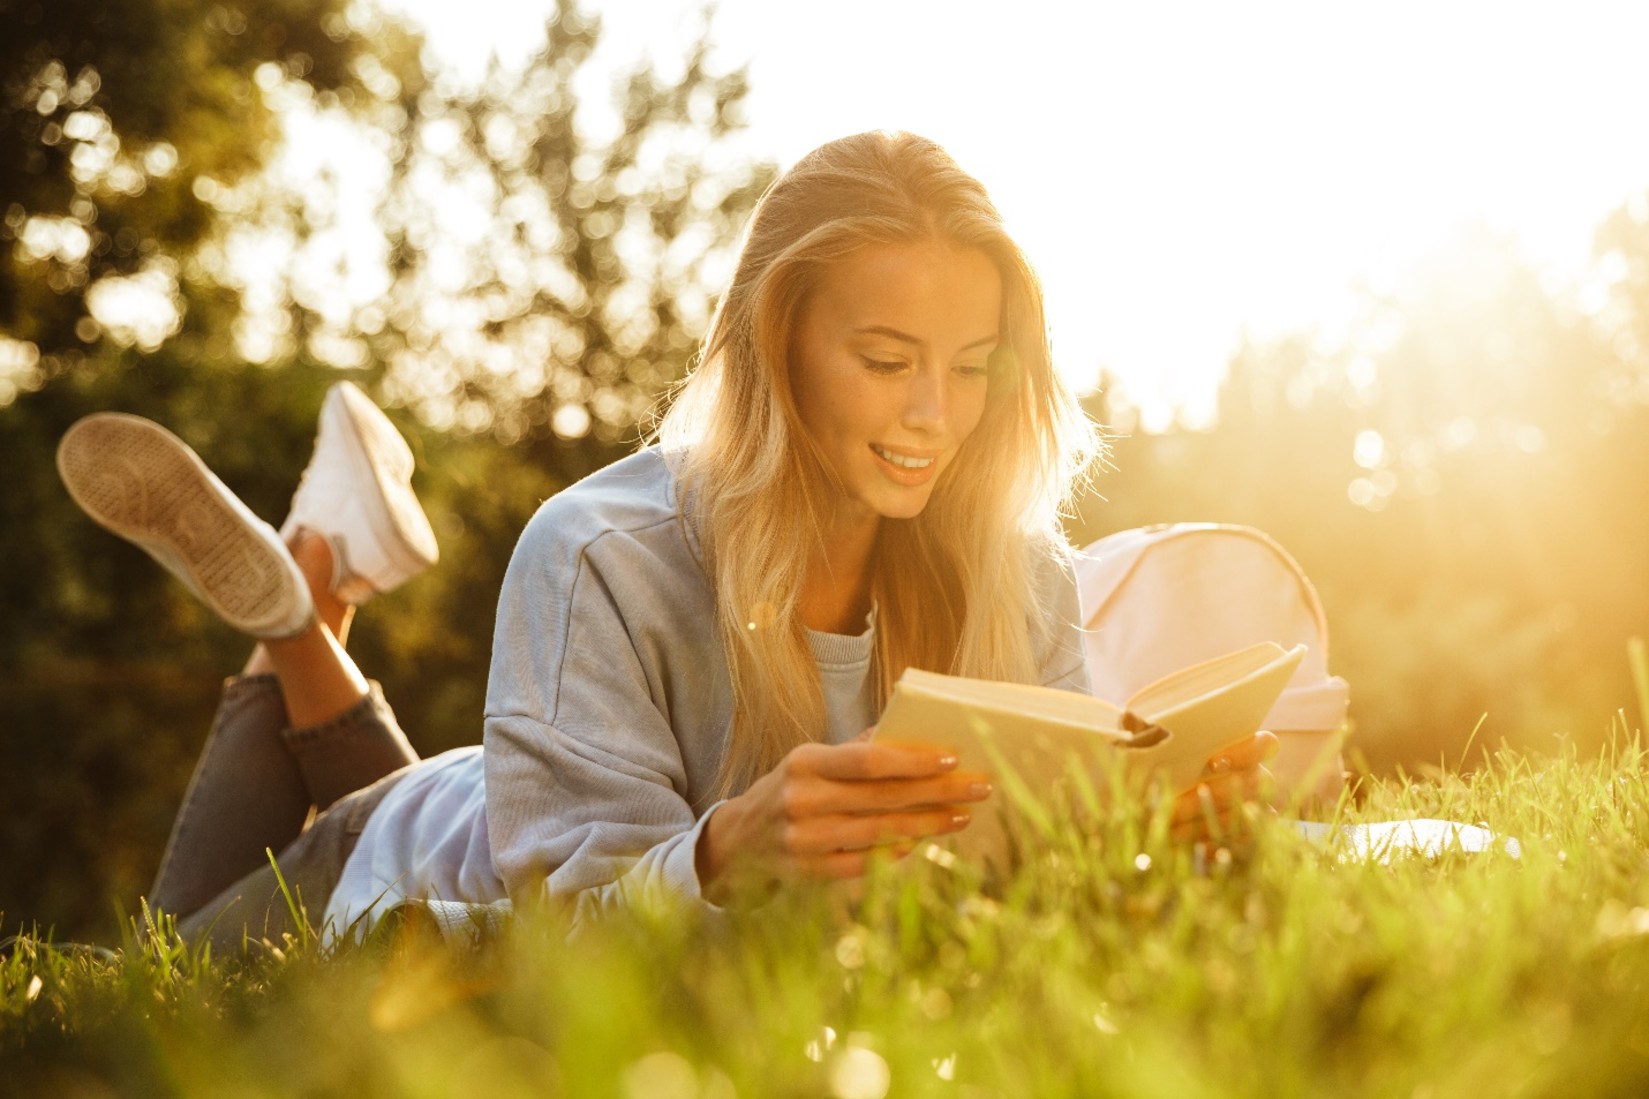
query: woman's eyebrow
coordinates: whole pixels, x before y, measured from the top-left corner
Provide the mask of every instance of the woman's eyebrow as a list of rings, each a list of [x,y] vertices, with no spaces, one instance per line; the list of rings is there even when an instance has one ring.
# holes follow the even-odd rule
[[[915,336],[888,326],[874,325],[855,329],[855,335],[874,335],[886,337],[922,348],[926,347],[925,341]],[[960,350],[965,351],[998,343],[1000,338],[998,334],[991,334],[964,345]]]

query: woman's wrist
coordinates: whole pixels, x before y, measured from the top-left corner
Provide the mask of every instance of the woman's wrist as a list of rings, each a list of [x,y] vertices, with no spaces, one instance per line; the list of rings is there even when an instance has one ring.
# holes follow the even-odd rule
[[[695,847],[695,868],[702,896],[712,903],[719,903],[720,899],[718,886],[723,876],[722,842],[724,830],[728,823],[727,813],[730,803],[725,802],[710,811],[709,816],[699,834]]]
[[[770,899],[776,882],[764,876],[748,875],[741,872],[749,866],[741,866],[751,848],[743,834],[744,806],[740,798],[732,798],[714,808],[700,831],[695,851],[695,869],[698,876],[701,896],[708,902],[719,907],[753,907]]]

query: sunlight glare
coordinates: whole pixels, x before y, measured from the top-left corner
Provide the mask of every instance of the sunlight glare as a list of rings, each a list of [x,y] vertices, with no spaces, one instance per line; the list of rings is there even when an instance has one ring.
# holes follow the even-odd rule
[[[1358,277],[1373,291],[1458,226],[1475,220],[1515,232],[1528,256],[1567,277],[1588,258],[1593,223],[1649,181],[1649,145],[1624,139],[1636,130],[1636,44],[1649,36],[1649,8],[1616,0],[1578,0],[1559,11],[1472,1],[1440,6],[1415,0],[1326,5],[1301,0],[1104,7],[1029,0],[1010,9],[978,2],[842,0],[822,14],[756,0],[721,0],[714,25],[723,63],[751,62],[748,151],[787,163],[826,139],[867,128],[906,128],[938,139],[987,184],[1044,278],[1060,367],[1080,389],[1093,386],[1102,367],[1140,408],[1146,428],[1211,419],[1217,383],[1240,337],[1296,330],[1338,313]],[[544,0],[478,0],[462,5],[396,0],[391,4],[428,26],[434,52],[474,74],[490,51],[515,62],[540,43]],[[690,0],[632,0],[600,5],[610,58],[676,51],[696,9]],[[597,99],[605,92],[595,74],[579,94]]]

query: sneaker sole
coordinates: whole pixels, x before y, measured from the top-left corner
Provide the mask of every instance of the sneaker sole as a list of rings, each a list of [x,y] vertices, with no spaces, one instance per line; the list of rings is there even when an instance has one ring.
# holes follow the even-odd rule
[[[304,602],[300,576],[273,531],[264,527],[180,439],[153,422],[119,413],[103,413],[81,419],[64,435],[57,453],[58,470],[72,498],[97,524],[135,543],[185,578],[197,595],[229,625],[255,636],[301,630],[303,622],[294,623]]]
[[[403,575],[414,575],[438,561],[438,547],[432,527],[410,483],[412,457],[405,441],[381,411],[355,385],[346,382],[336,388],[327,413],[340,417],[347,437],[356,442],[355,457],[380,490],[366,501],[373,513],[375,530],[392,533],[378,548]]]

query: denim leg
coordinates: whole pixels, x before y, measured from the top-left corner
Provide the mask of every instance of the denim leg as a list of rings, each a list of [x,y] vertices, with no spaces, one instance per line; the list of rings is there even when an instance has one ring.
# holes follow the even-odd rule
[[[280,850],[299,835],[313,802],[298,764],[280,737],[288,722],[277,679],[272,676],[253,676],[227,680],[214,721],[174,824],[157,876],[148,898],[152,906],[173,914],[192,913],[226,885],[266,862],[265,849]]]
[[[277,854],[278,878],[268,859],[177,923],[178,934],[191,945],[209,940],[216,955],[237,954],[246,943],[267,940],[279,945],[283,935],[299,933],[292,909],[316,931],[324,930],[318,925],[345,866],[371,814],[410,768],[403,768],[347,795],[317,816],[312,825]],[[288,905],[287,892],[294,901]]]
[[[418,759],[390,710],[377,683],[369,683],[369,694],[342,714],[316,727],[289,729],[278,681],[275,676],[251,676],[228,680],[212,729],[178,815],[149,900],[153,907],[178,916],[195,913],[233,883],[259,870],[268,871],[268,851],[281,852],[300,837],[312,806],[323,809]]]
[[[381,778],[419,759],[397,722],[376,681],[370,681],[368,694],[347,711],[321,725],[282,731],[281,738],[302,775],[308,794],[322,811],[349,793],[368,787]]]

